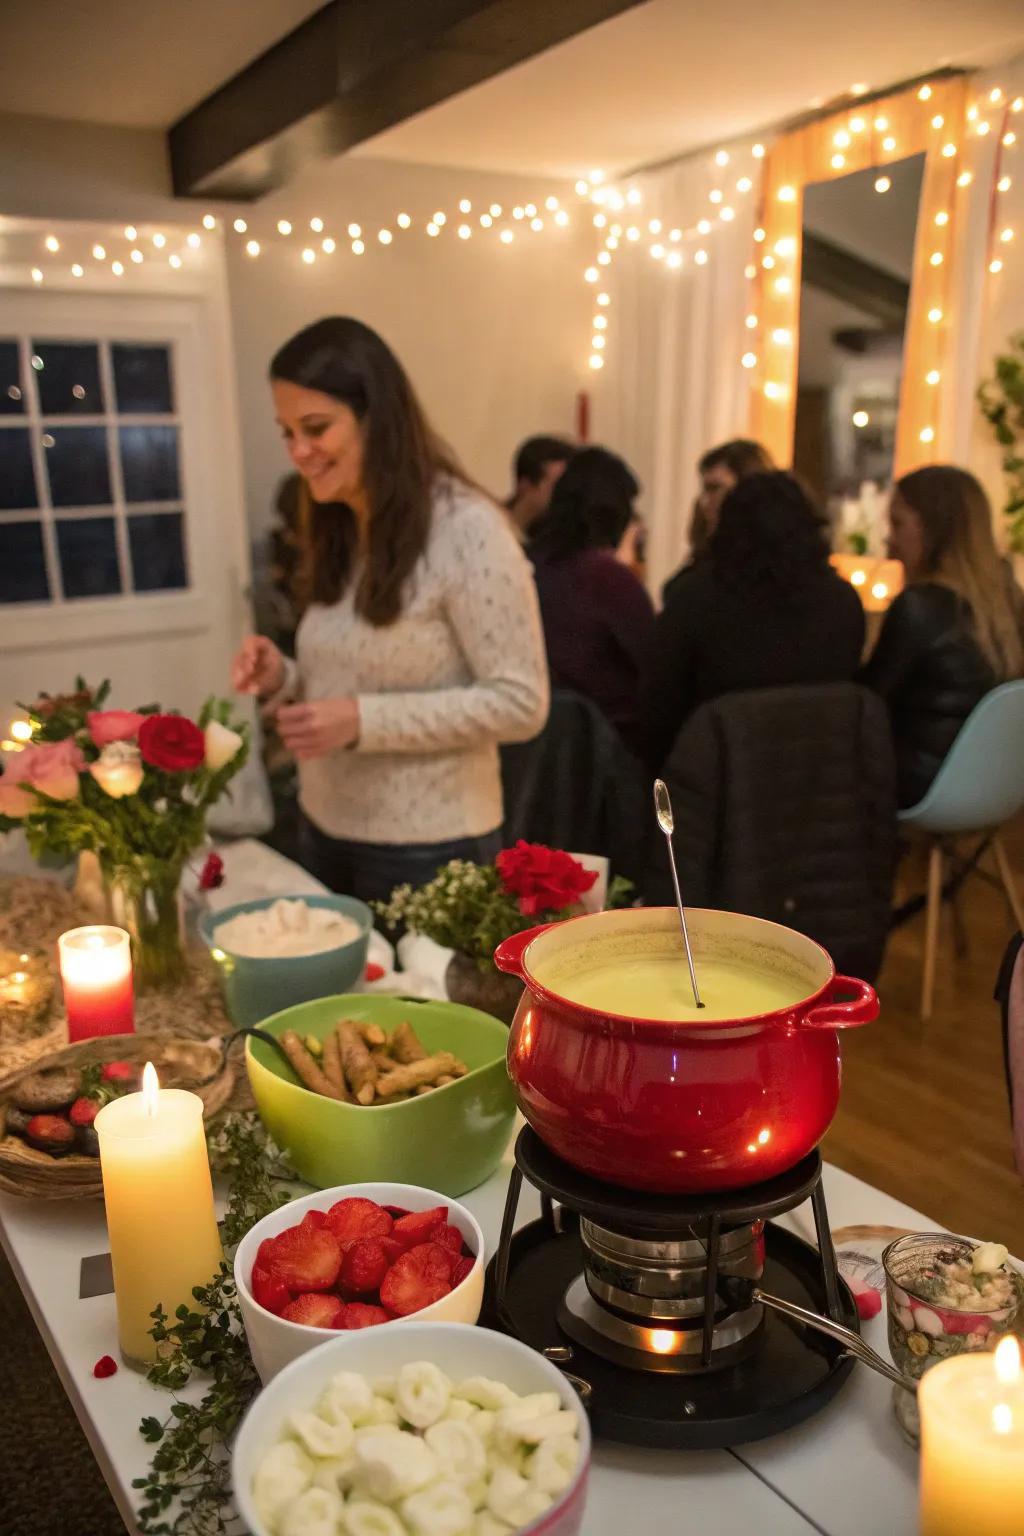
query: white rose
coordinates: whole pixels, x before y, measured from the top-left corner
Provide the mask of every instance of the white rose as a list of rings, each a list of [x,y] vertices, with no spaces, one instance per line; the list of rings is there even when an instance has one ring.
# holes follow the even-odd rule
[[[211,721],[206,727],[204,732],[205,748],[205,766],[212,772],[217,772],[227,765],[237,754],[243,744],[243,737],[237,732],[233,731],[216,721]]]
[[[105,746],[96,762],[90,765],[90,773],[103,791],[112,798],[118,799],[134,795],[138,792],[144,777],[144,770],[139,749],[132,743],[124,741],[114,741]]]

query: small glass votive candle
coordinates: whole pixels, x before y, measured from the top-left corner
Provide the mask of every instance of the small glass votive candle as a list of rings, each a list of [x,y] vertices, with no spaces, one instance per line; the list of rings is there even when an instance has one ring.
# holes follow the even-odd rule
[[[881,1257],[886,1276],[888,1342],[893,1362],[904,1374],[917,1380],[940,1361],[960,1354],[992,1351],[1003,1337],[1013,1330],[1024,1300],[1024,1277],[1008,1262],[976,1275],[973,1269],[974,1253],[983,1245],[948,1234],[916,1234],[901,1238],[889,1245]],[[894,1413],[908,1440],[918,1443],[920,1428],[916,1399],[907,1391],[899,1387],[894,1388]]]
[[[134,1004],[130,936],[125,930],[110,925],[91,925],[67,931],[58,938],[59,963],[68,1025],[68,1038],[71,1043],[96,1036],[134,1033]]]

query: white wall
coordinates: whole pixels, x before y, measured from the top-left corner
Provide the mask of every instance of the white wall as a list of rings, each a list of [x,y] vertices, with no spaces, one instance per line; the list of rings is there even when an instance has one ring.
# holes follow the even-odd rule
[[[473,476],[497,495],[507,493],[512,450],[523,437],[538,432],[573,433],[577,390],[588,387],[590,293],[581,277],[593,244],[591,228],[556,229],[542,203],[548,194],[565,198],[564,184],[408,166],[363,159],[335,161],[245,213],[249,227],[245,238],[229,235],[229,267],[250,526],[257,534],[268,525],[275,486],[289,467],[272,415],[267,384],[267,367],[275,349],[300,327],[328,314],[351,314],[380,330],[407,368],[433,423],[448,440]],[[507,247],[479,227],[478,216],[495,200],[505,208],[533,200],[545,218],[545,231],[533,234],[524,222],[514,223],[515,241]],[[329,234],[338,240],[338,252],[304,266],[300,250]],[[352,220],[363,228],[366,254],[354,257],[345,231]],[[439,238],[427,237],[424,226],[437,209],[448,218]],[[281,217],[291,219],[296,231],[286,242],[275,234]],[[244,255],[244,239],[259,239],[263,251],[256,260]],[[394,230],[395,240],[385,249],[375,238],[382,224]],[[394,222],[399,211],[409,213],[414,227],[402,233]],[[475,228],[470,240],[459,240],[455,228],[463,221]],[[312,236],[307,225],[313,216],[325,220],[324,232]],[[470,216],[457,211],[461,197],[474,203]]]
[[[0,112],[0,216],[19,216],[60,219],[123,219],[166,218],[174,212],[164,134],[155,130],[117,128]]]

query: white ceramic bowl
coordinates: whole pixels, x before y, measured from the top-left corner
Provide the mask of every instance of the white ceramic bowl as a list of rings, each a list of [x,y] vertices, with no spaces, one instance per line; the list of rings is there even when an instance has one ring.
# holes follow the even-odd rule
[[[255,1508],[251,1492],[254,1474],[263,1457],[279,1439],[291,1413],[311,1409],[333,1375],[342,1370],[361,1372],[372,1378],[395,1375],[404,1364],[430,1359],[456,1380],[479,1374],[503,1381],[519,1394],[556,1390],[566,1408],[577,1417],[580,1452],[579,1468],[572,1484],[541,1518],[522,1528],[522,1536],[575,1536],[582,1529],[591,1447],[589,1420],[575,1391],[556,1366],[519,1341],[486,1328],[421,1322],[419,1313],[404,1328],[378,1327],[352,1332],[328,1334],[330,1343],[292,1362],[255,1400],[240,1428],[233,1451],[232,1474],[237,1507],[250,1536],[271,1536]]]
[[[288,1321],[271,1313],[254,1300],[249,1282],[257,1250],[263,1241],[301,1222],[308,1210],[326,1210],[341,1199],[359,1197],[417,1212],[447,1205],[450,1222],[461,1230],[467,1244],[476,1255],[472,1271],[446,1297],[406,1318],[393,1319],[395,1323],[443,1321],[475,1325],[482,1307],[485,1262],[484,1239],[477,1221],[463,1205],[434,1191],[400,1183],[364,1183],[325,1189],[290,1202],[259,1221],[239,1243],[234,1260],[234,1277],[252,1358],[262,1381],[266,1383],[288,1364],[307,1351],[339,1337],[336,1331]],[[369,1331],[390,1330],[393,1324],[379,1324]]]

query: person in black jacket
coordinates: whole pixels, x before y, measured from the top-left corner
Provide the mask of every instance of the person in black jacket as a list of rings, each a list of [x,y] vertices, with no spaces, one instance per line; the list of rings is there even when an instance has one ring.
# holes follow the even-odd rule
[[[644,682],[647,763],[654,772],[664,763],[685,720],[699,704],[725,693],[767,687],[854,680],[859,666],[864,640],[863,608],[855,591],[830,568],[823,521],[797,480],[790,474],[778,471],[747,476],[725,498],[705,557],[680,574],[655,625]]]
[[[991,509],[983,488],[971,474],[953,466],[926,466],[897,481],[890,506],[889,554],[903,563],[907,585],[888,610],[877,645],[864,670],[863,681],[882,695],[889,709],[897,757],[899,806],[916,804],[927,791],[967,717],[984,695],[999,683],[1024,674],[1024,598],[997,549],[993,535]]]
[[[749,439],[732,439],[707,450],[699,460],[697,468],[700,479],[700,492],[694,504],[688,535],[689,556],[686,562],[663,586],[663,602],[667,603],[677,583],[694,564],[704,557],[717,524],[721,507],[726,496],[743,479],[749,475],[774,471],[775,465],[767,451],[761,444]]]

